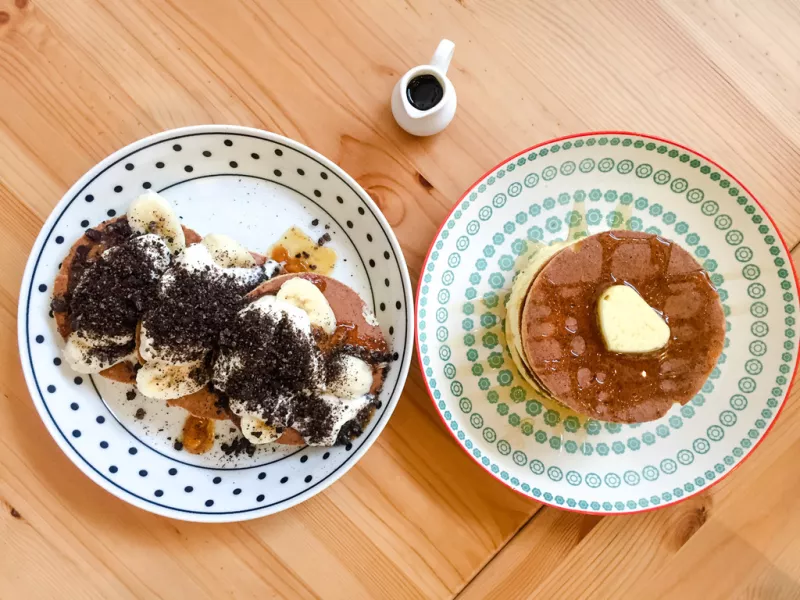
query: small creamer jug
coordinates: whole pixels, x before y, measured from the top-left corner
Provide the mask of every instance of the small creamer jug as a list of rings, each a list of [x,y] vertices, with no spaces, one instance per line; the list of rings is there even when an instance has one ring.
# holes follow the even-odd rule
[[[410,134],[418,136],[430,136],[443,130],[453,119],[457,104],[456,92],[446,73],[454,53],[455,44],[444,38],[439,44],[429,64],[416,66],[405,73],[394,87],[391,102],[392,112],[397,123]]]

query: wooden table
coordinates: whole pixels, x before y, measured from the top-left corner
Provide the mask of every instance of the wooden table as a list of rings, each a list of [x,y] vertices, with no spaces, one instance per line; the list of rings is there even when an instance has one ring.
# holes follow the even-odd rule
[[[5,598],[449,598],[585,597],[800,598],[800,413],[797,389],[771,435],[747,463],[710,491],[674,506],[641,515],[598,518],[545,508],[518,495],[491,478],[457,448],[431,406],[415,364],[389,428],[359,464],[326,492],[289,511],[253,522],[212,526],[171,521],[133,508],[100,489],[74,467],[47,434],[29,398],[17,359],[15,326],[19,285],[27,255],[46,215],[73,182],[104,156],[136,139],[164,129],[200,123],[234,123],[263,128],[297,139],[330,157],[353,175],[378,203],[399,237],[414,280],[436,228],[465,188],[500,159],[541,140],[578,131],[615,128],[646,132],[680,141],[716,159],[742,179],[773,214],[792,248],[800,240],[800,6],[794,0],[511,0],[271,1],[231,0],[0,0],[0,355],[0,504],[0,597]],[[449,129],[432,139],[413,139],[395,126],[387,103],[393,84],[408,67],[427,60],[442,36],[458,46],[450,72],[461,104]]]

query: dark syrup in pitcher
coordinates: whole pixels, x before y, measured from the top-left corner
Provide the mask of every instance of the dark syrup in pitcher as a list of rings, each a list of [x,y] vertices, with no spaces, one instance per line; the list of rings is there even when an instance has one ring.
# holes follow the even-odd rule
[[[428,74],[424,74],[413,78],[409,83],[406,90],[407,98],[413,107],[421,111],[426,111],[436,106],[443,99],[443,88],[440,82],[434,75]]]

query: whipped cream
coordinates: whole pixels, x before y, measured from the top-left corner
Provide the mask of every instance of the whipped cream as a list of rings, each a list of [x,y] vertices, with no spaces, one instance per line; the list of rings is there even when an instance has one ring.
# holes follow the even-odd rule
[[[308,444],[314,446],[331,446],[335,444],[338,438],[342,428],[346,423],[356,418],[360,412],[371,404],[372,398],[364,396],[348,400],[344,399],[328,394],[324,394],[318,397],[323,402],[330,408],[332,420],[331,433],[328,435],[312,441],[305,439]],[[293,423],[293,427],[302,433],[304,428],[305,422]]]
[[[367,395],[372,387],[373,379],[372,367],[364,361],[354,356],[346,355],[338,357],[339,367],[336,378],[329,382],[326,390],[337,397],[348,400],[352,400]]]
[[[243,287],[254,287],[263,281],[276,275],[280,269],[280,264],[269,259],[263,266],[241,267],[230,267],[220,266],[215,260],[215,256],[207,246],[201,243],[188,246],[176,259],[174,268],[167,272],[160,282],[162,293],[166,293],[175,281],[175,271],[181,268],[190,272],[205,272],[208,268],[220,275],[231,277]]]

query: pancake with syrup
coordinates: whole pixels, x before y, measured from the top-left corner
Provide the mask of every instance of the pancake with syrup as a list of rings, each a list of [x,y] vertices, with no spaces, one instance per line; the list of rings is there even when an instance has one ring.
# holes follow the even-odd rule
[[[566,245],[547,249],[533,259],[531,267],[518,275],[511,295],[506,328],[511,354],[526,379],[541,392],[577,412],[599,420],[626,423],[646,422],[663,416],[676,403],[685,404],[700,390],[721,355],[725,333],[725,320],[720,298],[708,275],[687,251],[665,238],[641,232],[609,231]]]

